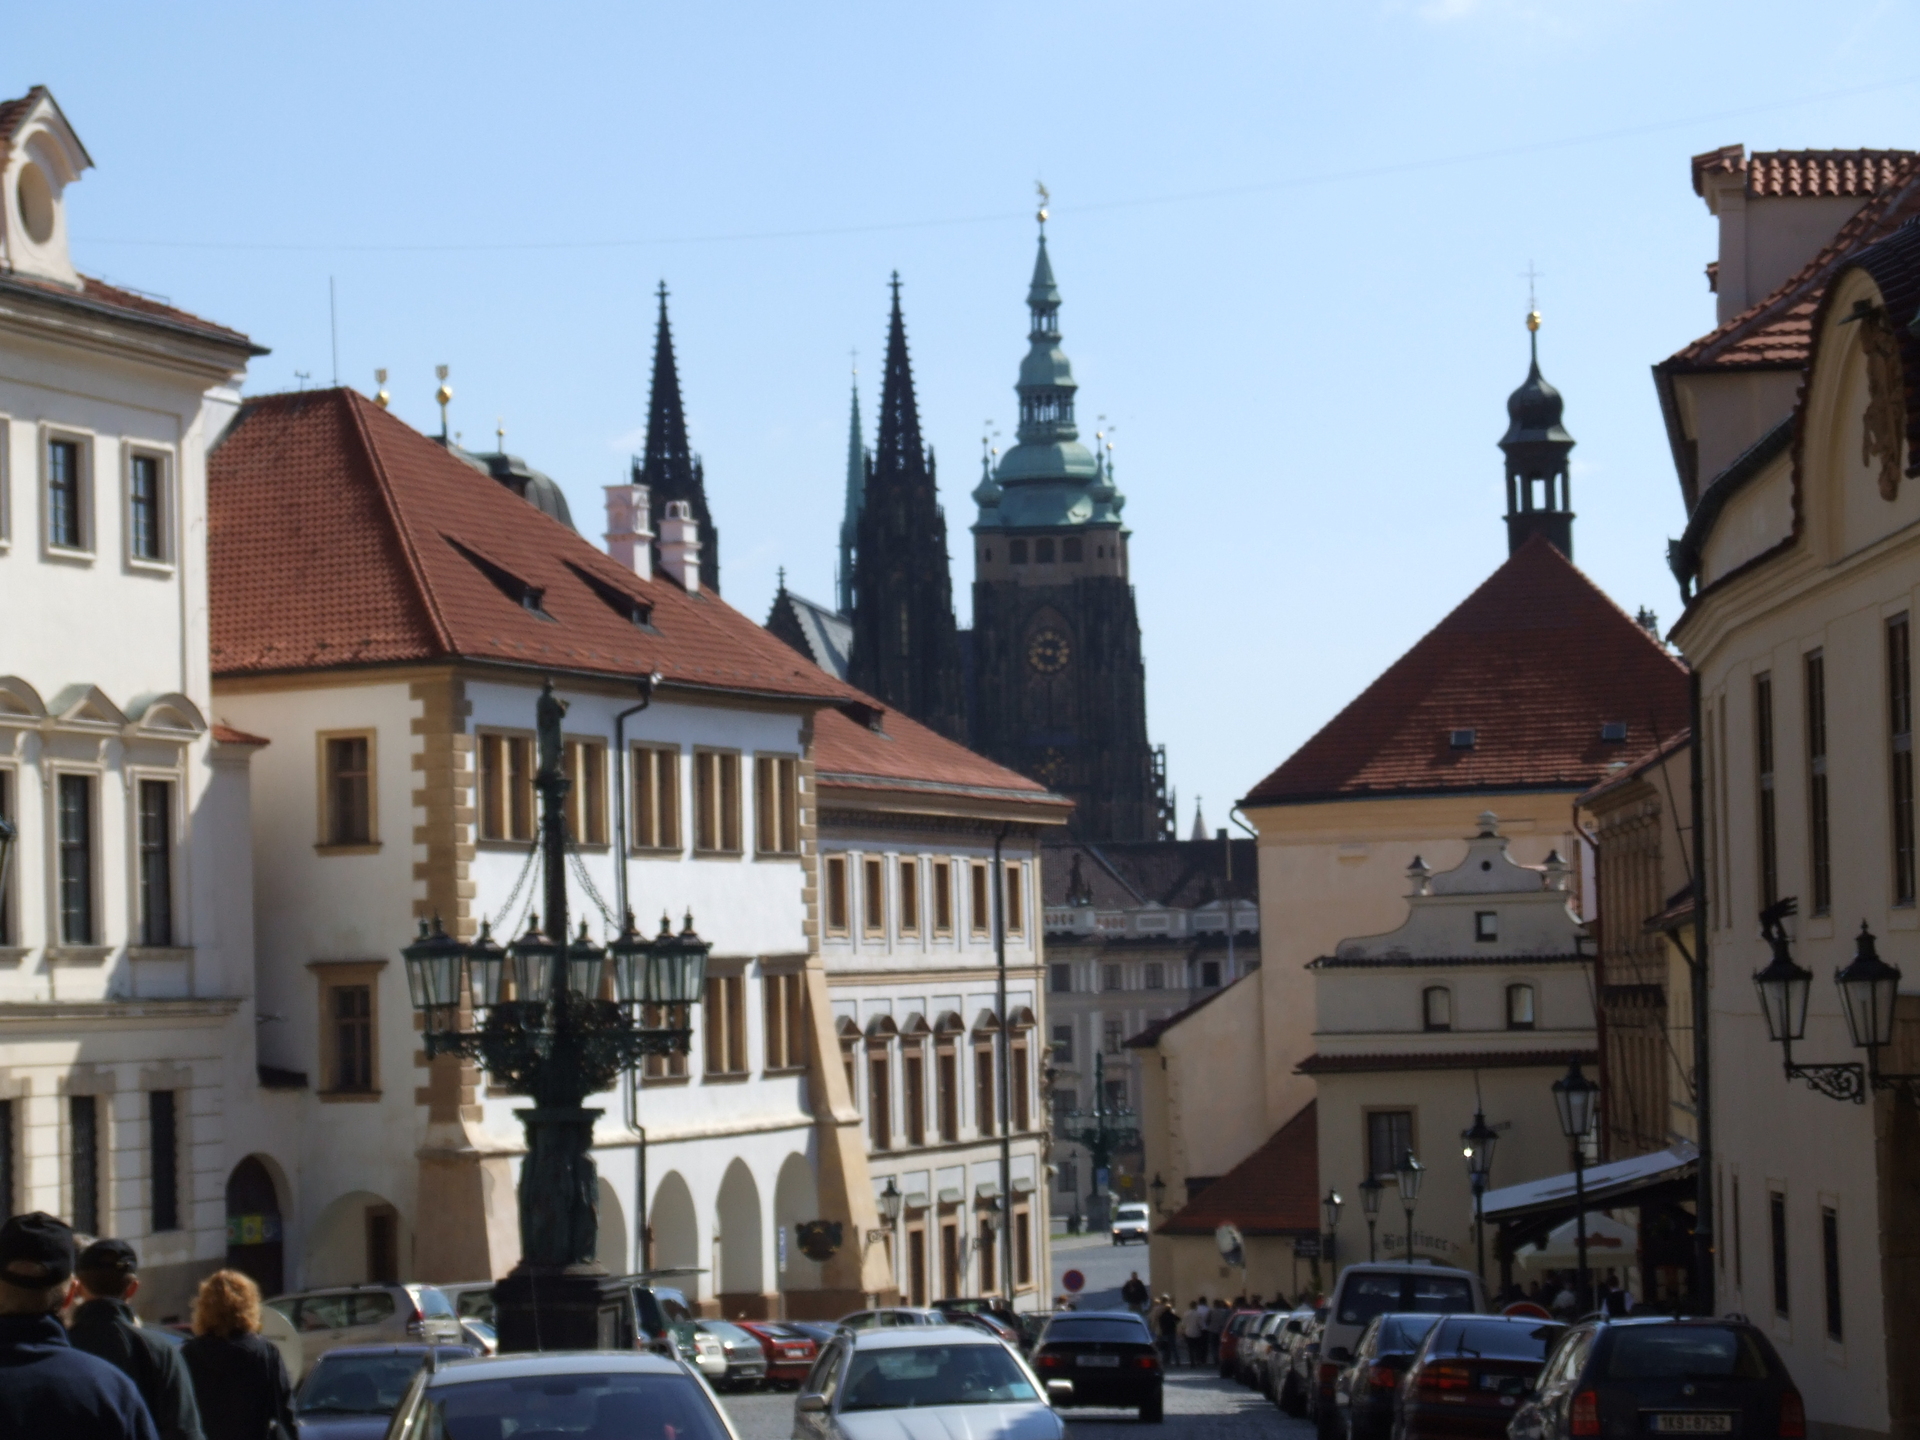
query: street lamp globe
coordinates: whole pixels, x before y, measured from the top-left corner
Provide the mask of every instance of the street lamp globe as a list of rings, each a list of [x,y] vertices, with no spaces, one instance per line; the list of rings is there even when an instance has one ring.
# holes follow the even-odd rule
[[[1568,1073],[1552,1084],[1552,1089],[1563,1133],[1570,1140],[1579,1141],[1590,1133],[1599,1089],[1597,1083],[1584,1076],[1579,1061],[1571,1061]]]
[[[418,938],[401,951],[406,970],[412,1004],[427,1017],[426,1030],[429,1036],[439,1029],[450,1028],[451,1012],[457,1008],[461,981],[461,966],[467,948],[445,932],[439,917],[435,916],[431,923],[424,919],[420,921]]]
[[[904,1198],[897,1185],[895,1178],[890,1176],[885,1189],[878,1198],[880,1212],[890,1228],[898,1220],[902,1210]]]
[[[508,957],[514,962],[502,984],[502,999],[541,1002],[550,997],[554,970],[559,960],[561,947],[547,938],[539,928],[539,916],[530,914],[527,931],[512,943]],[[510,984],[514,993],[506,994]]]
[[[1410,1213],[1418,1199],[1425,1168],[1409,1149],[1404,1155],[1395,1173],[1404,1206]]]
[[[574,996],[582,1000],[591,1000],[599,997],[600,984],[606,961],[606,952],[592,941],[588,935],[587,922],[582,918],[577,935],[567,947],[566,954],[567,985]]]
[[[674,1006],[692,1005],[703,996],[706,965],[711,946],[695,932],[692,916],[689,910],[685,916],[682,930],[677,935],[672,932],[669,920],[663,913],[660,932],[653,943],[654,956],[649,968],[645,999],[647,1003]]]
[[[1326,1232],[1332,1233],[1336,1231],[1338,1216],[1344,1202],[1337,1189],[1330,1188],[1322,1203]]]
[[[507,956],[505,951],[492,936],[490,922],[483,919],[479,936],[466,950],[471,1004],[478,1024],[499,1001],[502,976]]]
[[[1863,920],[1856,942],[1856,953],[1849,965],[1836,971],[1835,980],[1841,994],[1844,1012],[1854,1045],[1860,1048],[1873,1049],[1889,1045],[1893,1037],[1895,1006],[1902,971],[1878,957],[1875,938]]]
[[[1477,1109],[1472,1126],[1462,1132],[1463,1155],[1470,1178],[1476,1185],[1483,1186],[1490,1176],[1498,1135],[1486,1122],[1483,1113]]]
[[[1164,1196],[1168,1185],[1157,1172],[1147,1187],[1152,1197],[1153,1206],[1155,1213],[1162,1213]]]
[[[1803,1038],[1808,1009],[1812,972],[1793,961],[1784,943],[1776,943],[1770,963],[1753,975],[1762,1011],[1771,1039],[1777,1043],[1789,1043]]]
[[[1380,1210],[1381,1198],[1385,1188],[1383,1182],[1376,1177],[1370,1176],[1359,1185],[1363,1215],[1370,1222],[1376,1219]]]

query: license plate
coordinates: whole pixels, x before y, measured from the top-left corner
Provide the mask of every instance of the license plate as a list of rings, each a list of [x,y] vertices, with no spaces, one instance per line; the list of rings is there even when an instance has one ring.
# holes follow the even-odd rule
[[[1093,1355],[1084,1355],[1077,1357],[1077,1365],[1084,1367],[1111,1368],[1118,1368],[1120,1363],[1119,1356]]]
[[[1651,1427],[1654,1432],[1666,1434],[1731,1434],[1734,1428],[1734,1416],[1729,1414],[1686,1413],[1653,1414]]]

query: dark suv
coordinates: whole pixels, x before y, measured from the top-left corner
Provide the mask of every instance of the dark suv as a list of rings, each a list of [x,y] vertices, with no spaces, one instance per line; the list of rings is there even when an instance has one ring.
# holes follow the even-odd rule
[[[1775,1349],[1759,1330],[1740,1319],[1626,1319],[1582,1323],[1568,1330],[1547,1360],[1536,1389],[1518,1408],[1507,1431],[1512,1440],[1585,1440],[1589,1437],[1738,1436],[1746,1440],[1805,1440],[1806,1423],[1803,1403]]]
[[[1158,1350],[1142,1318],[1130,1311],[1111,1312],[1062,1312],[1052,1315],[1038,1337],[1032,1356],[1032,1367],[1043,1383],[1064,1379],[1074,1386],[1071,1398],[1054,1399],[1054,1407],[1084,1406],[1137,1408],[1142,1421],[1156,1423],[1163,1419],[1163,1373]]]

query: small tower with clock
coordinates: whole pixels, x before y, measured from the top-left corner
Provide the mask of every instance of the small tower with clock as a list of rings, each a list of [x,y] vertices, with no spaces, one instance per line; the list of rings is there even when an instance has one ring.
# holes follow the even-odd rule
[[[1072,829],[1082,838],[1117,841],[1167,838],[1172,822],[1147,730],[1140,632],[1128,570],[1129,533],[1120,521],[1125,499],[1114,485],[1111,444],[1082,445],[1074,411],[1077,386],[1060,343],[1059,295],[1047,250],[1043,208],[1038,251],[1029,291],[1029,350],[1020,368],[1018,442],[995,463],[986,455],[975,499],[973,618],[973,747],[1076,801]]]

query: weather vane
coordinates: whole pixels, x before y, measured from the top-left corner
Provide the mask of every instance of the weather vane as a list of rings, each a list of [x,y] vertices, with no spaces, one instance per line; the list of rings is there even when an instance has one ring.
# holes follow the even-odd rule
[[[1050,192],[1043,182],[1036,180],[1036,189],[1039,199],[1039,206],[1037,212],[1037,219],[1042,228],[1049,217],[1048,206],[1050,202]]]

